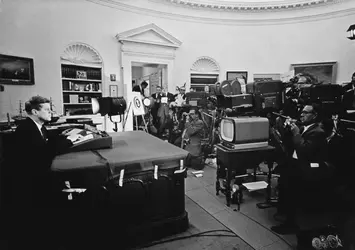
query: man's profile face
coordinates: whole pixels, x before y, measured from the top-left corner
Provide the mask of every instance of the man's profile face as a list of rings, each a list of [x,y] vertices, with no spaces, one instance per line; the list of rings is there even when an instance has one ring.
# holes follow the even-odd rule
[[[50,103],[44,103],[40,105],[40,109],[38,110],[33,109],[32,112],[32,114],[38,117],[38,119],[44,122],[45,121],[50,121],[51,119],[52,111],[51,113]]]
[[[190,109],[189,114],[192,119],[196,119],[197,115],[195,111],[196,110],[191,110]]]
[[[310,105],[306,105],[303,109],[301,113],[301,115],[300,119],[303,125],[309,125],[314,122],[314,120],[316,117],[316,113],[314,111],[312,106]]]

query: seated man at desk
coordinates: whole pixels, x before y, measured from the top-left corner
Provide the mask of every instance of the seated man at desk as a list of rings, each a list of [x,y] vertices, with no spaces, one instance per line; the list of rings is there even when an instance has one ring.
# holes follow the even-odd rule
[[[289,160],[288,164],[281,169],[280,170],[281,177],[280,182],[279,212],[285,213],[286,221],[284,224],[277,226],[273,226],[271,229],[275,232],[281,234],[292,234],[297,232],[298,228],[295,223],[295,219],[298,206],[302,201],[300,198],[305,195],[304,186],[311,189],[307,191],[313,191],[314,184],[318,179],[322,177],[323,170],[326,170],[325,162],[327,154],[327,142],[326,134],[320,122],[320,112],[318,104],[312,104],[304,107],[300,117],[301,125],[300,127],[296,125],[295,121],[291,121],[289,127],[291,131],[292,135],[293,153]],[[316,172],[313,170],[317,168]]]
[[[53,137],[49,136],[47,130],[43,123],[50,121],[52,112],[50,108],[50,103],[49,99],[39,96],[35,96],[25,103],[25,110],[28,116],[16,129],[14,136],[14,148],[12,149],[13,155],[11,155],[12,163],[12,187],[11,202],[14,209],[21,209],[29,211],[36,208],[43,208],[48,206],[51,195],[51,180],[50,167],[53,159],[58,152],[71,146],[73,141],[79,138],[70,137],[66,138],[65,136],[61,135]]]

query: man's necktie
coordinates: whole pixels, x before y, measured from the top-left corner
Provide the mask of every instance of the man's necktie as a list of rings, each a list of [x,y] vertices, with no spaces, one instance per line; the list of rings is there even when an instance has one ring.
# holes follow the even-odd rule
[[[43,137],[46,142],[47,140],[47,131],[45,127],[43,126],[41,127],[42,137]]]
[[[305,128],[303,125],[300,129],[300,132],[298,132],[302,135],[304,131],[304,127]]]

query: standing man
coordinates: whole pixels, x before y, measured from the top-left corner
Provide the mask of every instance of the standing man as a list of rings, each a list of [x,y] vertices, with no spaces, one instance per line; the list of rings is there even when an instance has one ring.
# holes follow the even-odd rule
[[[181,107],[184,103],[185,105],[186,100],[185,87],[181,87],[180,89],[179,87],[179,92],[180,93],[176,94],[175,100],[176,106],[177,106]]]
[[[143,97],[145,97],[144,89],[145,90],[147,88],[148,84],[146,81],[144,81],[139,85],[137,85],[133,87],[132,91],[135,92],[140,92]]]
[[[351,82],[348,83],[344,86],[343,87],[344,93],[343,98],[343,102],[346,109],[351,109],[351,110],[355,109],[355,73],[353,73]]]
[[[156,86],[156,93],[152,94],[152,97],[156,100],[154,101],[158,101],[158,99],[160,103],[160,98],[163,96],[162,91],[162,90],[161,86]]]
[[[279,234],[296,234],[298,227],[295,221],[297,209],[299,204],[305,204],[303,197],[307,195],[312,191],[316,191],[318,187],[321,187],[323,183],[327,178],[330,170],[325,163],[327,160],[327,135],[321,124],[319,105],[318,104],[306,105],[302,110],[300,119],[302,126],[298,127],[295,122],[290,124],[290,128],[292,135],[292,140],[293,152],[287,165],[280,169],[281,176],[280,181],[280,197],[279,202],[282,210],[285,214],[286,220],[284,224],[270,228],[275,232]]]
[[[158,112],[159,109],[161,104],[161,98],[163,97],[162,90],[161,86],[157,86],[156,89],[156,93],[152,94],[152,98],[154,98],[155,102],[152,108],[151,109],[152,116],[153,118],[153,123],[156,128],[159,129],[159,125]]]

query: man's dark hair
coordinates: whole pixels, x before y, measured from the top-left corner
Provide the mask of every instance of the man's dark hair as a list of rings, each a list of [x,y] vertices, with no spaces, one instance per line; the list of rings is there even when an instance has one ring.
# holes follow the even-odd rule
[[[144,80],[141,84],[141,86],[143,86],[147,87],[148,85],[149,84],[145,81]]]
[[[32,109],[40,110],[42,104],[46,103],[50,103],[50,100],[44,97],[37,95],[39,96],[34,96],[28,100],[25,104],[25,111],[29,114],[33,113],[32,112]]]
[[[197,114],[200,120],[201,118],[202,120],[202,115],[197,107],[192,107],[191,106],[190,111],[193,110],[195,111],[195,114]]]
[[[313,112],[316,116],[317,114],[316,121],[321,121],[323,117],[321,104],[317,103],[312,103],[311,105],[313,109]]]

